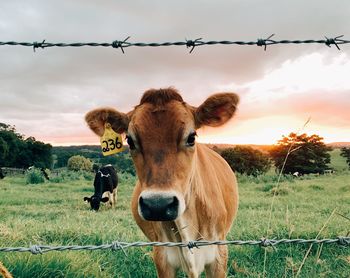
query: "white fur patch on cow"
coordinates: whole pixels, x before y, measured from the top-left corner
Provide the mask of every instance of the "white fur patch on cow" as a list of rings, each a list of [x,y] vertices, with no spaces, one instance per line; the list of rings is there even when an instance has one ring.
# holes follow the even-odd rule
[[[189,258],[189,261],[194,261],[194,265],[196,272],[201,273],[204,269],[205,265],[213,263],[216,257],[217,253],[217,246],[211,245],[213,246],[204,246],[199,248],[193,248],[191,251],[185,248],[167,248],[165,249],[167,257],[169,264],[176,268],[181,268],[186,269],[187,267],[185,264],[184,257],[186,257],[186,262]],[[185,254],[181,254],[181,252],[184,253]]]

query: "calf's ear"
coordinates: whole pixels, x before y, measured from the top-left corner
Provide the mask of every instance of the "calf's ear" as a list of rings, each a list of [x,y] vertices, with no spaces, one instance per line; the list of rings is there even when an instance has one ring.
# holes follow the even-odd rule
[[[84,201],[87,202],[91,202],[91,198],[89,197],[84,197]]]
[[[199,107],[194,109],[195,122],[196,128],[200,128],[202,126],[210,126],[215,127],[220,126],[226,123],[230,119],[231,119],[234,114],[236,110],[237,105],[239,101],[239,97],[234,93],[218,93],[211,96],[202,104]]]
[[[85,120],[92,131],[96,134],[101,137],[104,133],[105,127],[105,123],[111,124],[113,130],[120,134],[126,132],[128,128],[129,122],[129,118],[127,114],[120,112],[112,108],[104,107],[106,108],[101,108],[95,109],[89,112],[85,116]]]
[[[101,202],[105,203],[106,202],[110,199],[107,197],[103,197],[101,200]]]

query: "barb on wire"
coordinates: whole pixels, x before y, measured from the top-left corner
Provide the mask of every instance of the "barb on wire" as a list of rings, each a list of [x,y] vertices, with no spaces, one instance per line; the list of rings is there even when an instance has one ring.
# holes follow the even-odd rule
[[[36,52],[36,48],[40,48],[44,49],[46,47],[45,44],[45,39],[41,42],[33,42],[33,51]]]
[[[343,246],[345,246],[350,245],[350,238],[346,237],[338,237],[338,244],[339,244]]]
[[[262,247],[266,247],[273,246],[274,242],[271,240],[264,238],[262,238],[260,244]]]
[[[123,54],[125,54],[124,49],[122,48],[127,47],[131,44],[126,41],[131,37],[129,35],[127,38],[122,41],[116,40],[112,42],[112,47],[115,48],[120,48]]]
[[[40,246],[36,245],[32,245],[32,247],[31,245],[28,251],[32,252],[31,253],[35,255],[39,254],[43,254],[43,252]]]
[[[276,44],[276,41],[270,39],[276,34],[273,34],[268,37],[269,38],[263,39],[258,39],[256,43],[258,47],[259,46],[264,46],[264,51],[266,51],[267,45]]]
[[[116,241],[112,243],[111,249],[115,251],[119,250],[123,250],[122,251],[126,257],[127,257],[127,256],[126,252],[121,244],[117,241]]]
[[[187,48],[192,47],[189,53],[191,54],[196,46],[202,45],[204,44],[201,40],[203,39],[201,38],[197,38],[199,39],[191,40],[187,40],[186,38],[186,46]]]
[[[198,246],[196,241],[189,241],[187,244],[187,246],[191,253],[193,253],[192,250],[194,248],[195,248],[199,249],[199,246]]]
[[[278,239],[280,240],[263,238],[259,240],[248,240],[244,241],[240,240],[222,241],[207,241],[203,240],[184,242],[130,242],[132,243],[116,241],[111,244],[76,246],[78,245],[64,246],[56,246],[34,245],[27,247],[0,247],[0,252],[30,252],[33,254],[42,254],[51,251],[65,251],[69,250],[73,251],[88,250],[92,251],[109,249],[114,250],[122,250],[126,256],[126,254],[124,249],[132,247],[160,246],[167,247],[174,247],[189,248],[190,250],[193,248],[199,248],[203,246],[218,245],[250,245],[248,246],[258,245],[264,247],[273,247],[280,244],[334,244],[336,243],[343,247],[350,247],[350,237],[338,237],[334,239]]]
[[[341,43],[346,41],[343,40],[338,38],[344,37],[342,36],[344,35],[339,35],[341,36],[338,36],[334,38],[329,38],[325,36],[326,40],[325,44],[329,47],[331,47],[332,44],[334,44],[337,48],[339,51],[340,49],[338,45],[338,44],[342,44]]]

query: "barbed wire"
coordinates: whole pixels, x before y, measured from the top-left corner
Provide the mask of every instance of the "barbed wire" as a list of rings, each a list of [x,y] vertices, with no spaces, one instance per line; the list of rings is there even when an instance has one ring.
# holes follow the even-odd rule
[[[123,242],[115,241],[110,244],[94,245],[89,245],[81,246],[77,245],[59,246],[36,245],[32,245],[29,247],[1,247],[0,252],[30,252],[33,254],[42,254],[51,251],[66,251],[68,250],[73,251],[90,250],[90,251],[111,249],[112,250],[121,250],[125,253],[124,249],[132,247],[161,247],[179,247],[192,249],[212,245],[247,245],[251,246],[258,245],[262,247],[274,247],[280,244],[338,244],[344,247],[350,247],[350,237],[338,237],[334,239],[278,239],[280,240],[272,239],[248,240],[244,241],[240,240],[218,241],[206,241],[202,240],[198,241],[180,242]]]
[[[95,42],[85,42],[63,43],[62,42],[56,43],[47,42],[44,40],[40,42],[36,41],[32,42],[18,42],[14,41],[0,42],[0,46],[21,46],[32,47],[34,51],[39,48],[58,47],[81,47],[85,46],[96,47],[112,47],[117,49],[121,49],[122,53],[125,53],[124,49],[130,47],[154,47],[177,46],[185,46],[190,49],[189,53],[192,53],[195,47],[206,45],[255,45],[261,47],[263,46],[265,51],[269,45],[284,44],[323,44],[329,47],[333,45],[340,51],[339,45],[350,43],[350,41],[343,39],[343,35],[332,37],[327,37],[317,40],[313,39],[303,40],[272,40],[273,34],[264,39],[259,37],[256,41],[233,41],[229,40],[213,41],[203,41],[201,37],[193,40],[189,40],[173,42],[163,42],[159,43],[155,42],[150,43],[140,42],[132,42],[128,41],[130,36],[123,40],[116,40],[110,43],[106,42],[99,43]]]

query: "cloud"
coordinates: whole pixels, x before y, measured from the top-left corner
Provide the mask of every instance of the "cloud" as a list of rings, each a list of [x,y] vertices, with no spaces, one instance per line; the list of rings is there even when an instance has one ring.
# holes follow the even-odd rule
[[[240,85],[234,83],[229,85],[223,85],[222,88],[235,88],[244,92],[244,97],[250,101],[266,99],[268,102],[272,98],[284,97],[297,94],[302,94],[306,91],[317,90],[334,90],[334,91],[350,89],[350,79],[346,77],[350,71],[350,60],[348,55],[344,53],[335,56],[328,53],[323,53],[315,52],[310,54],[301,56],[294,60],[289,59],[284,62],[278,67],[269,70],[261,79],[257,79]]]
[[[350,79],[346,77],[350,71],[350,61],[348,55],[344,54],[340,54],[335,57],[318,53],[313,53],[308,55],[302,56],[295,60],[288,60],[276,68],[270,71],[263,77],[259,79],[239,85],[235,84],[223,85],[220,88],[227,89],[236,88],[240,94],[242,99],[240,113],[240,118],[243,120],[271,115],[292,115],[296,117],[303,118],[311,117],[315,120],[330,125],[350,128],[350,114],[347,109],[350,105]]]

